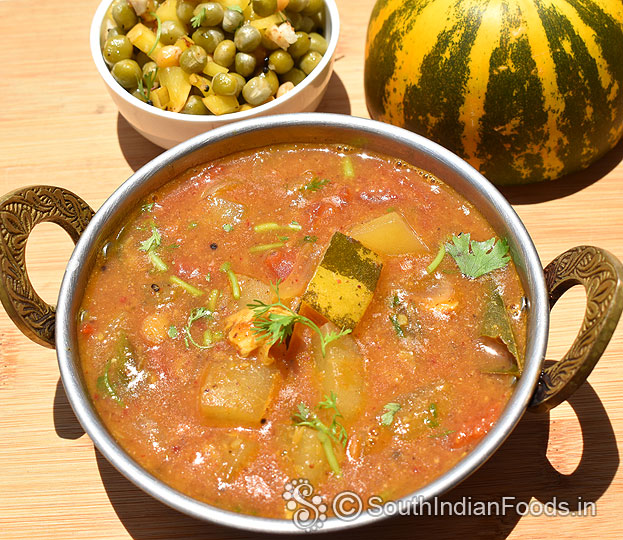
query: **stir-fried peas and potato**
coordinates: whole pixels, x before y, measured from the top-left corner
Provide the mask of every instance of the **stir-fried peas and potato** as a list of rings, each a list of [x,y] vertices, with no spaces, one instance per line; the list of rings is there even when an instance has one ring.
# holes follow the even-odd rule
[[[324,0],[223,0],[208,2],[193,0],[114,0],[106,17],[102,31],[102,54],[116,81],[136,98],[160,109],[196,115],[210,114],[217,115],[232,113],[261,105],[286,94],[302,81],[318,65],[327,48],[327,42],[321,34],[324,23]]]

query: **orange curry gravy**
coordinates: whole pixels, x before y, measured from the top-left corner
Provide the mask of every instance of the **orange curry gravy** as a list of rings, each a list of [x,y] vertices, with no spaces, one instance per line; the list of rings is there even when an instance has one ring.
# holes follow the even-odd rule
[[[195,498],[229,510],[268,517],[287,517],[282,494],[290,478],[307,478],[329,501],[339,491],[353,490],[365,498],[376,494],[387,501],[407,494],[448,470],[480,441],[499,416],[511,394],[515,377],[494,371],[511,371],[513,358],[501,340],[482,337],[483,320],[492,289],[502,297],[521,357],[525,349],[526,317],[521,307],[524,293],[513,263],[475,279],[463,275],[449,253],[432,273],[426,272],[440,245],[459,233],[471,233],[471,240],[484,241],[497,235],[473,206],[439,180],[401,161],[340,146],[283,145],[234,155],[188,171],[146,199],[101,252],[90,277],[80,312],[79,351],[88,388],[97,410],[110,432],[136,461],[164,482]],[[381,257],[384,264],[371,303],[352,333],[330,343],[323,358],[317,334],[299,323],[289,346],[275,344],[264,363],[256,351],[243,358],[228,338],[225,321],[255,299],[275,300],[269,285],[280,279],[282,301],[295,308],[336,230],[348,234],[352,227],[392,212],[400,213],[426,246],[417,253]],[[341,475],[330,468],[316,429],[294,425],[298,405],[303,403],[327,426],[331,426],[335,410],[317,408],[333,392],[342,416],[335,419],[345,430],[345,442],[330,441]],[[222,264],[229,263],[241,289],[238,301]],[[277,223],[280,229],[254,230],[257,224]],[[201,396],[218,395],[206,411]],[[207,310],[188,327],[190,313],[199,314],[197,307]],[[253,409],[245,418],[237,416],[244,407]]]

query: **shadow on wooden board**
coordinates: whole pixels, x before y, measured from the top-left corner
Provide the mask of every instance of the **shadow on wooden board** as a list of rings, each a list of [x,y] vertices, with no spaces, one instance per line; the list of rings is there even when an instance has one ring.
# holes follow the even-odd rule
[[[559,506],[565,503],[570,511],[579,510],[578,504],[596,502],[607,489],[614,477],[619,464],[619,456],[613,428],[600,399],[589,384],[585,383],[572,397],[569,402],[577,415],[581,428],[583,441],[577,441],[578,447],[583,444],[581,461],[573,473],[566,476],[555,470],[546,457],[549,434],[550,414],[535,414],[528,412],[502,447],[486,464],[458,487],[443,497],[443,501],[465,501],[503,504],[503,497],[510,497],[509,505],[528,504],[534,499],[544,504],[556,500]],[[266,538],[262,535],[256,535],[195,520],[165,506],[141,491],[126,479],[96,450],[95,455],[102,481],[112,505],[129,534],[136,540],[166,539]],[[398,516],[351,532],[340,532],[321,536],[327,539],[364,538],[434,538],[438,540],[464,538],[505,539],[521,519],[521,505],[518,512],[511,509],[496,515],[475,516],[443,515]],[[55,403],[54,416],[58,435],[65,438],[75,438],[80,429],[59,381]]]
[[[557,199],[571,195],[593,184],[605,176],[616,167],[623,159],[623,138],[615,147],[594,163],[584,170],[569,174],[557,180],[532,184],[512,186],[498,186],[498,188],[511,204],[532,204]]]
[[[129,124],[122,115],[118,113],[117,122],[117,133],[120,147],[123,155],[126,161],[131,168],[135,172],[147,163],[165,151],[165,150],[146,139]]]

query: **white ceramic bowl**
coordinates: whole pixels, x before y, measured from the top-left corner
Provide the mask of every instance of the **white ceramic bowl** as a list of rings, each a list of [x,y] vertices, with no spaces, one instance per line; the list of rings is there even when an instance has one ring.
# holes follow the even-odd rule
[[[95,65],[120,113],[133,127],[147,139],[161,147],[168,149],[190,138],[220,126],[240,120],[275,114],[314,111],[322,99],[333,70],[333,65],[339,34],[339,14],[335,0],[325,0],[325,35],[328,45],[327,50],[319,64],[300,84],[283,96],[270,102],[246,111],[218,116],[208,115],[197,116],[165,111],[146,104],[135,98],[114,80],[102,56],[102,23],[112,0],[103,0],[98,7],[92,21],[90,32],[90,46]]]

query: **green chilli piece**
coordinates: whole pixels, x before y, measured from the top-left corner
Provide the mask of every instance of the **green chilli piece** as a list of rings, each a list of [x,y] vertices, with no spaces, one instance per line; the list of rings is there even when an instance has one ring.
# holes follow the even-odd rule
[[[221,295],[221,294],[220,290],[215,288],[216,289],[212,289],[209,295],[208,300],[207,306],[209,310],[213,312],[216,311],[217,303]]]
[[[204,292],[188,283],[176,276],[173,275],[169,277],[169,281],[175,285],[179,286],[192,295],[196,297],[203,296]]]
[[[437,268],[442,261],[446,253],[445,245],[446,244],[442,242],[440,246],[436,256],[426,269],[428,274],[432,274]]]
[[[232,291],[232,295],[235,300],[240,299],[240,287],[238,282],[237,277],[231,268],[231,263],[226,262],[219,268],[222,272],[226,273],[229,279]]]
[[[258,253],[280,248],[284,246],[286,242],[274,242],[276,243],[263,244],[255,246],[249,248],[249,253]]]
[[[293,221],[287,225],[283,225],[273,222],[262,223],[254,226],[253,228],[254,232],[258,232],[258,233],[271,231],[282,230],[286,229],[299,231],[303,228],[300,224],[295,221]]]
[[[351,158],[347,155],[342,158],[342,170],[344,177],[349,178],[354,178],[355,174],[354,167]]]

